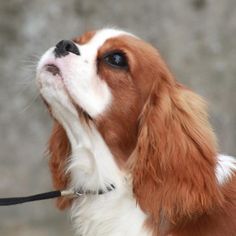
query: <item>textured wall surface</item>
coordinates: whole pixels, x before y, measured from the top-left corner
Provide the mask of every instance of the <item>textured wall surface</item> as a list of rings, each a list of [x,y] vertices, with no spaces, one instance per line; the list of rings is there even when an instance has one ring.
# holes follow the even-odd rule
[[[59,41],[80,34],[86,30],[99,28],[105,26],[116,26],[130,30],[151,43],[158,48],[178,80],[184,83],[207,99],[212,123],[218,135],[221,151],[236,156],[236,40],[236,0],[144,0],[122,0],[118,1],[92,0],[59,0],[55,1],[41,0],[28,1],[24,0],[0,0],[0,7],[0,196],[17,195],[22,195],[51,190],[51,182],[44,152],[51,124],[48,114],[39,97],[36,88],[34,78],[34,68],[40,55],[49,47]],[[0,235],[10,236],[15,235],[21,236],[56,235],[72,235],[69,215],[54,209],[53,200],[19,206],[0,208]]]

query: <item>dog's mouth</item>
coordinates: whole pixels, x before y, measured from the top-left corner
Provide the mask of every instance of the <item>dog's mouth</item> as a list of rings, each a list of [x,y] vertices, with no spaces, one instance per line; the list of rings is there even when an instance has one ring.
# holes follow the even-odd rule
[[[61,71],[60,70],[56,65],[52,64],[48,64],[45,66],[45,70],[51,73],[52,73],[52,75],[56,76],[57,75],[61,76]]]
[[[56,64],[52,63],[49,63],[43,66],[43,70],[48,72],[54,76],[59,78],[63,84],[64,89],[68,96],[71,102],[74,106],[77,111],[79,116],[81,120],[86,121],[84,122],[88,123],[91,121],[93,121],[92,117],[88,114],[86,110],[81,107],[81,106],[77,104],[71,96],[69,92],[67,86],[68,86],[68,82],[66,85],[62,75],[62,73],[60,69]],[[51,111],[50,104],[49,106],[44,98],[43,99],[47,106],[50,112],[50,109]]]
[[[82,107],[75,103],[75,102],[68,91],[67,87],[66,86],[64,87],[67,94],[70,99],[72,104],[73,104],[76,109],[78,113],[79,117],[88,123],[88,122],[93,120],[92,118]],[[46,72],[47,71],[49,72],[54,76],[58,76],[63,80],[61,71],[57,65],[53,64],[46,64],[44,67]],[[46,99],[42,99],[44,100],[46,104],[50,111],[50,107],[45,100]]]

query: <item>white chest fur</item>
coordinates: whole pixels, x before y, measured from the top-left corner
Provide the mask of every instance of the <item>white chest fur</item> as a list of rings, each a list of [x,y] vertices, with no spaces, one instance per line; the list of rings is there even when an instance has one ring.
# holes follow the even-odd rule
[[[90,236],[146,236],[151,235],[143,226],[146,218],[145,214],[140,210],[132,196],[131,192],[125,191],[121,191],[118,189],[111,192],[98,196],[94,196],[84,197],[75,201],[72,207],[72,217],[74,225],[75,230],[77,234],[75,235]]]

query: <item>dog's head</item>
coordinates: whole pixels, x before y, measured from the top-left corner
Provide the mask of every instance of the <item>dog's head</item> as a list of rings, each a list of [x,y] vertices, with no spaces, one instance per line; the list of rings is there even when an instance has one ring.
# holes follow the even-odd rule
[[[71,181],[70,173],[65,174],[66,165],[72,151],[72,147],[78,141],[73,126],[78,121],[89,129],[91,123],[101,136],[112,155],[118,168],[125,173],[131,175],[134,195],[142,209],[149,214],[157,221],[161,216],[172,222],[176,222],[190,215],[194,212],[201,213],[219,203],[221,198],[215,178],[216,150],[215,138],[207,121],[204,101],[192,92],[176,82],[155,48],[131,34],[123,31],[112,29],[103,29],[98,31],[89,32],[72,40],[62,40],[44,54],[39,62],[37,70],[37,79],[41,94],[55,120],[55,124],[49,144],[49,149],[51,154],[50,165],[53,176],[55,188],[65,188]],[[59,207],[64,208],[66,205],[62,198],[59,202]]]

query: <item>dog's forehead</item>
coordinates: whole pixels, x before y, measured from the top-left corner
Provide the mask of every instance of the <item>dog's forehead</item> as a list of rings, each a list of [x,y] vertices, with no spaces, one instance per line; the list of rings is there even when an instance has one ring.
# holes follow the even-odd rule
[[[120,36],[127,35],[135,37],[134,35],[125,31],[116,29],[100,29],[102,30],[95,31],[91,31],[87,32],[81,36],[74,39],[75,42],[81,46],[91,46],[95,49],[93,50],[98,50],[108,39],[115,38]]]

